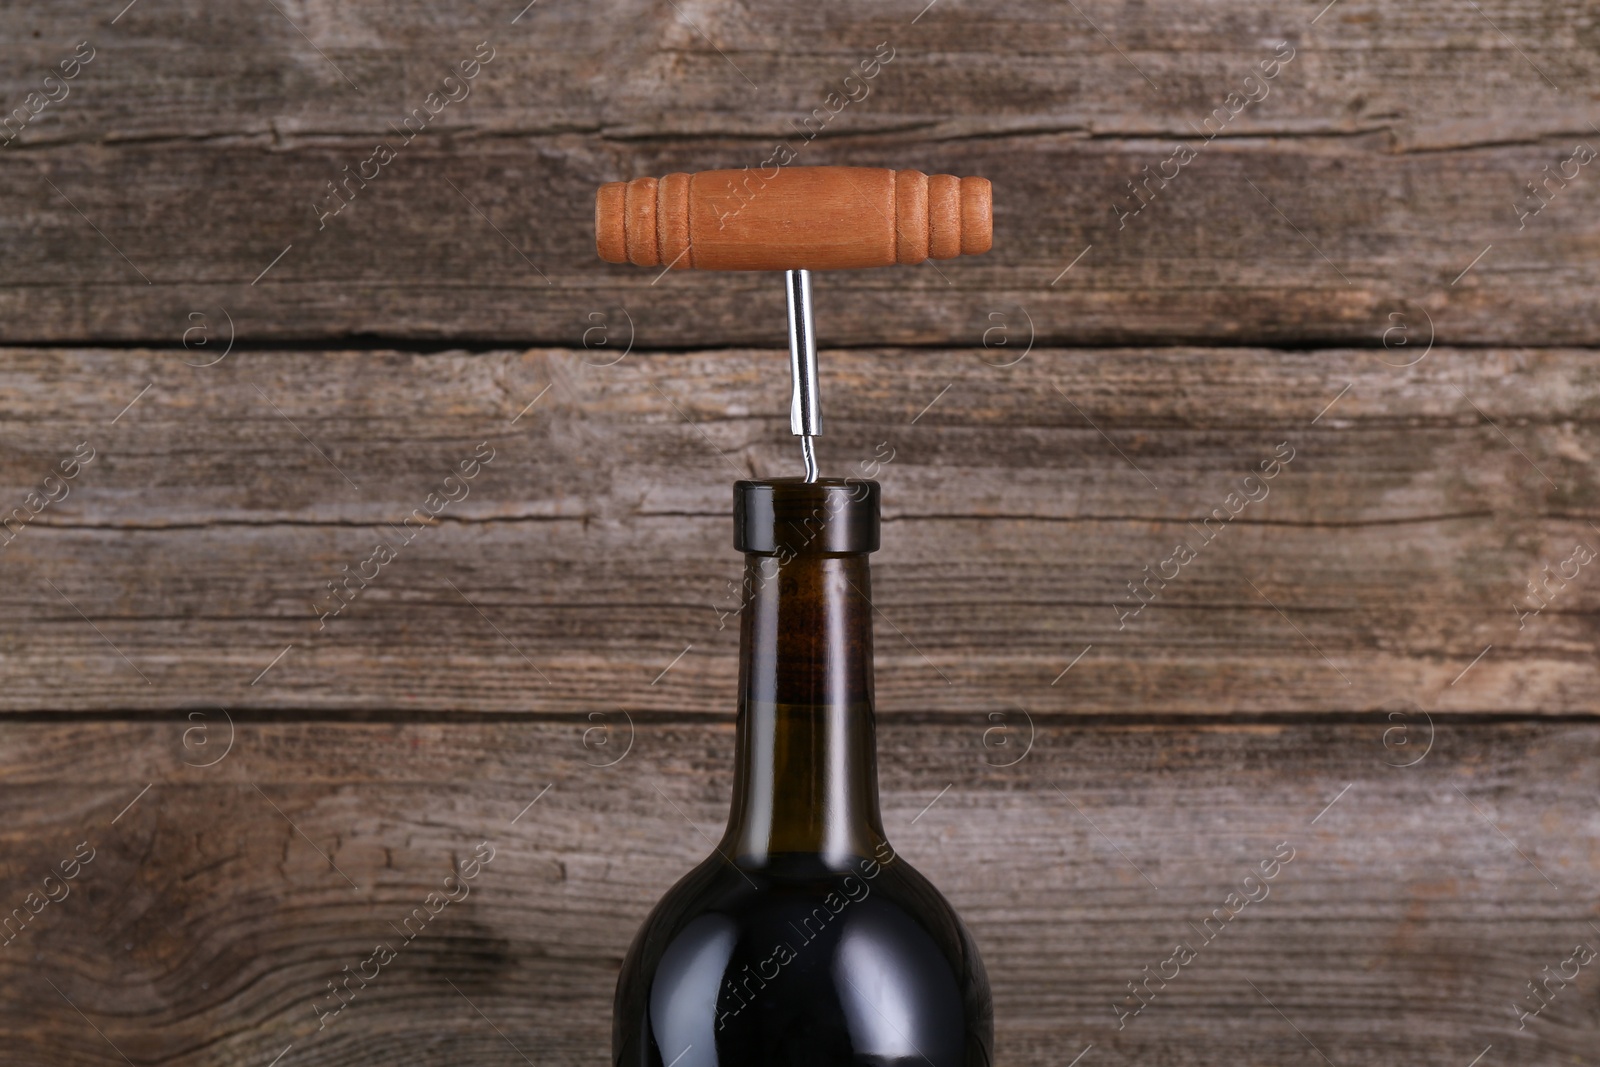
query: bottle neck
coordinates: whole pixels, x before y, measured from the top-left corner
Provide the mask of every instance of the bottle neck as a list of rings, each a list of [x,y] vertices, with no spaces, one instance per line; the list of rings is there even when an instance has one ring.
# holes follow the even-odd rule
[[[873,665],[869,567],[866,553],[777,555],[747,554],[741,626],[741,661],[734,794],[724,852],[742,866],[762,867],[778,854],[806,854],[840,867],[872,854],[884,839],[878,803],[873,712]]]

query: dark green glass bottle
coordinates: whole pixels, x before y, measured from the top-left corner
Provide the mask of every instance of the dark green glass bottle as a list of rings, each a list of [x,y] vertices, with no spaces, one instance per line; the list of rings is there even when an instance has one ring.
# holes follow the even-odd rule
[[[946,900],[891,847],[881,827],[876,780],[869,555],[879,545],[879,486],[865,481],[778,479],[735,484],[735,544],[746,556],[734,793],[728,828],[716,851],[672,888],[653,910],[629,950],[618,982],[612,1049],[616,1067],[981,1067],[991,1064],[992,1012],[987,978],[971,937]]]

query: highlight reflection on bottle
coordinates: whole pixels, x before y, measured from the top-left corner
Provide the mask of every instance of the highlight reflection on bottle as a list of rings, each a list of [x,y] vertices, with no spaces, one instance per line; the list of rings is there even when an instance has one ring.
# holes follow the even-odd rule
[[[883,831],[878,806],[873,713],[872,620],[868,555],[879,543],[879,486],[868,481],[775,479],[735,483],[735,545],[746,557],[734,794],[728,827],[715,852],[671,889],[652,911],[627,954],[617,988],[613,1033],[615,1067],[990,1067],[993,1014],[987,980],[972,938],[944,898],[892,848]]]

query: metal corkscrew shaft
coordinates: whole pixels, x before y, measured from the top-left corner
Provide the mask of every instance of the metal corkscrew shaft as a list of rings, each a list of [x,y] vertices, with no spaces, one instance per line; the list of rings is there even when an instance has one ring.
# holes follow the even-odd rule
[[[802,269],[785,271],[789,330],[791,389],[790,421],[792,434],[800,437],[806,482],[815,482],[819,476],[813,439],[821,434],[820,396],[809,271]]]

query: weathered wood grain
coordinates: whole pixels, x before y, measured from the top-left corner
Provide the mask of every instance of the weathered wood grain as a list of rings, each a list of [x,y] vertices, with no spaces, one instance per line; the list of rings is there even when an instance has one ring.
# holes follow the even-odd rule
[[[218,7],[191,0],[131,10],[113,25],[104,4],[67,0],[16,16],[4,44],[6,101],[22,98],[83,37],[100,49],[68,99],[37,118],[21,143],[382,133],[487,38],[496,51],[462,108],[446,108],[438,127],[519,136],[564,132],[632,139],[713,132],[764,137],[786,133],[885,40],[895,56],[826,130],[833,136],[922,128],[934,139],[1046,128],[1116,136],[1187,134],[1278,41],[1292,41],[1297,51],[1268,97],[1233,121],[1245,133],[1392,133],[1405,148],[1507,142],[1584,130],[1580,88],[1600,70],[1589,9],[1578,0],[1505,0],[1468,20],[1446,0],[1399,5],[1373,0],[1344,0],[1326,12],[1311,3],[1269,8],[1239,0],[1066,7],[1044,0],[861,5],[835,0],[806,5],[704,0],[678,8],[637,0],[590,6],[473,2],[442,10],[421,0],[308,0],[272,7]]]
[[[83,441],[96,456],[0,555],[0,913],[9,915],[81,841],[98,850],[72,887],[0,951],[0,1060],[23,1067],[607,1063],[610,995],[623,949],[652,901],[707,850],[727,810],[735,659],[728,481],[792,471],[776,279],[671,275],[598,263],[591,238],[593,188],[631,175],[761,164],[884,41],[896,56],[795,160],[989,176],[995,183],[996,251],[976,262],[816,277],[830,473],[880,460],[887,519],[875,584],[885,821],[900,850],[948,893],[978,937],[996,994],[998,1064],[1543,1064],[1592,1062],[1599,1016],[1591,967],[1519,1030],[1528,982],[1600,937],[1596,921],[1599,590],[1587,565],[1533,616],[1525,585],[1600,539],[1597,194],[1587,165],[1518,229],[1528,185],[1599,137],[1589,105],[1600,61],[1593,11],[1577,0],[1253,3],[910,0],[907,5],[633,0],[601,5],[281,0],[263,5],[63,1],[0,13],[0,118],[85,38],[96,58],[0,157],[0,345],[151,344],[152,348],[7,348],[0,360],[0,524]],[[481,879],[325,1030],[312,1007],[486,838],[499,850]],[[1281,879],[1123,1030],[1114,1007],[1282,841],[1297,849]],[[325,225],[329,189],[485,39],[497,50],[472,87]],[[321,632],[314,605],[343,566],[355,568],[484,441],[496,458]],[[1157,567],[1283,441],[1295,460],[1135,618],[1126,583]],[[1136,216],[1128,184],[1155,170],[1281,41],[1296,48],[1282,74]]]
[[[44,110],[10,148],[0,182],[0,341],[177,341],[195,311],[232,313],[242,337],[278,342],[361,336],[576,345],[595,313],[627,307],[647,345],[676,347],[760,343],[782,336],[781,290],[767,277],[672,277],[599,263],[592,244],[592,196],[598,183],[641,174],[759,164],[884,40],[897,50],[862,100],[843,109],[796,162],[891,166],[986,175],[995,182],[996,250],[982,262],[817,279],[820,336],[830,344],[975,344],[993,312],[1027,308],[1042,338],[1058,342],[1375,343],[1395,310],[1428,311],[1442,339],[1457,343],[1596,344],[1596,185],[1582,167],[1522,229],[1514,206],[1581,141],[1597,141],[1579,92],[1600,67],[1587,10],[1574,0],[1519,0],[1479,14],[1436,0],[1405,7],[1344,0],[1311,25],[1317,11],[1174,0],[1093,11],[1033,0],[983,7],[947,0],[931,9],[761,4],[535,6],[513,27],[514,4],[443,13],[427,5],[301,3],[282,10],[141,4],[111,27],[100,6],[73,0],[32,17],[38,36],[11,36],[0,86],[7,108],[27,99],[68,42],[88,36],[100,49],[63,101]],[[318,224],[329,181],[342,178],[484,38],[497,49],[467,98],[449,106],[336,216]],[[1204,147],[1193,131],[1283,39],[1297,49],[1266,95]],[[1139,215],[1118,224],[1133,182],[1171,157],[1180,138],[1200,151]]]
[[[606,750],[585,720],[518,724],[252,722],[243,716],[225,757],[226,722],[212,719],[0,725],[0,885],[12,907],[82,840],[97,850],[65,900],[47,907],[0,956],[0,1041],[17,1067],[87,1067],[127,1061],[142,1065],[263,1065],[292,1045],[284,1065],[521,1063],[510,1043],[539,1065],[605,1064],[610,998],[622,952],[652,901],[708,850],[725,816],[730,780],[730,726],[619,720]],[[1498,1063],[1585,1063],[1595,1041],[1594,974],[1586,970],[1519,1032],[1513,1006],[1539,971],[1599,937],[1588,924],[1600,865],[1591,785],[1600,767],[1600,731],[1592,724],[1498,725],[1411,721],[1411,748],[1383,743],[1389,722],[1189,728],[1039,726],[1023,759],[1024,721],[1001,727],[975,713],[967,723],[881,726],[885,824],[899,851],[942,887],[976,935],[995,991],[998,1063],[1061,1065],[1092,1042],[1100,1062],[1273,1064],[1331,1062],[1462,1066],[1492,1043]],[[323,1031],[313,1007],[343,966],[363,960],[484,839],[497,850],[463,902],[451,905]],[[1295,851],[1264,899],[1248,907],[1120,1032],[1112,1004],[1229,896],[1284,841]]]
[[[423,354],[244,352],[204,370],[184,366],[184,352],[14,352],[0,388],[0,483],[8,512],[82,441],[99,451],[77,480],[1,551],[0,703],[5,709],[398,708],[507,713],[637,710],[730,713],[737,653],[728,503],[733,478],[795,471],[782,358],[776,351],[632,354],[609,368],[585,364],[603,350]],[[1600,539],[1594,414],[1600,374],[1585,351],[1438,349],[1406,370],[1385,365],[1416,349],[1296,352],[1225,349],[1033,351],[1011,368],[985,365],[985,351],[829,351],[823,353],[824,470],[845,476],[878,459],[888,521],[875,568],[879,705],[886,714],[1023,707],[1042,713],[1366,711],[1402,700],[1453,712],[1593,713],[1599,587],[1586,565],[1532,616],[1527,584]],[[482,442],[497,451],[461,500],[403,546],[396,530]],[[1199,530],[1285,442],[1295,458],[1207,545]],[[329,582],[359,568],[383,538],[399,555],[324,629]],[[1136,617],[1128,584],[1160,570],[1181,540],[1198,554]]]

